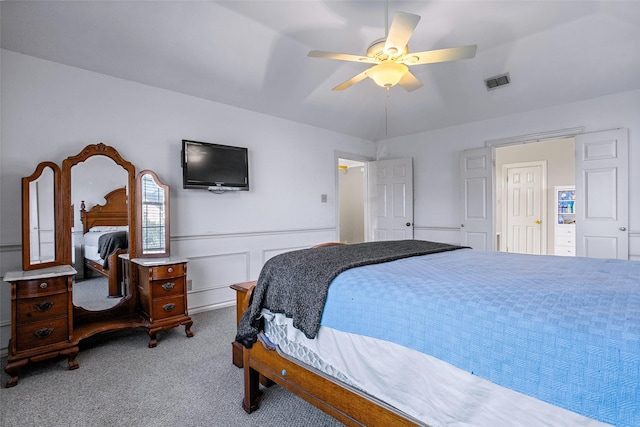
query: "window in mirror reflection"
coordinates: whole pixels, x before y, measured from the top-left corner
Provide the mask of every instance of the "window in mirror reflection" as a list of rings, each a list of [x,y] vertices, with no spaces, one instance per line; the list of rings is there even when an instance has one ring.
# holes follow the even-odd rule
[[[31,264],[37,264],[54,261],[55,259],[55,219],[54,196],[54,177],[53,170],[49,167],[45,167],[39,179],[29,182],[29,220],[30,260]]]
[[[166,251],[165,244],[165,194],[164,189],[157,185],[153,178],[150,174],[145,174],[142,178],[141,194],[142,224],[141,228],[142,234],[142,246],[144,254],[150,254],[163,253]]]

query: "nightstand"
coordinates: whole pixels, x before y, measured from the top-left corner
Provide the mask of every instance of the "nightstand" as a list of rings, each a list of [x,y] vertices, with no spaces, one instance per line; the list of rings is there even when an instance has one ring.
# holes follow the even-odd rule
[[[77,369],[78,365],[75,359],[80,349],[71,343],[73,327],[72,286],[76,270],[70,266],[65,265],[36,270],[9,272],[4,276],[4,281],[11,283],[11,338],[9,344],[9,355],[5,371],[10,377],[5,387],[11,387],[17,385],[19,369],[29,363],[43,360],[62,355],[67,356],[70,370]]]
[[[136,258],[131,260],[132,267],[137,269],[138,311],[150,322],[147,328],[150,338],[149,347],[155,347],[157,343],[156,335],[160,331],[184,325],[187,337],[192,337],[193,334],[190,329],[193,323],[187,309],[186,277],[187,271],[187,260],[175,258]]]

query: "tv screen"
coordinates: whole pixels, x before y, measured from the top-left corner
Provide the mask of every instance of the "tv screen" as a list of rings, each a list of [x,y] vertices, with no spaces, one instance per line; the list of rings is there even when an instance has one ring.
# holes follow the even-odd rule
[[[219,190],[249,190],[248,167],[248,152],[246,148],[186,140],[182,140],[183,188],[202,188],[214,191]]]

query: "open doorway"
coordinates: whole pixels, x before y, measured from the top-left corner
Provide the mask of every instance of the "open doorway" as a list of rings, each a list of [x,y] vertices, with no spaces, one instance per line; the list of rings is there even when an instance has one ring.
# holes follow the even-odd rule
[[[542,141],[495,147],[495,187],[496,200],[495,213],[497,238],[497,250],[505,252],[513,252],[539,254],[557,254],[558,235],[558,209],[555,188],[575,186],[575,138],[569,137]],[[546,170],[540,178],[539,186],[541,193],[539,198],[534,197],[535,189],[523,188],[521,194],[516,193],[521,190],[517,188],[514,198],[514,183],[508,181],[509,170],[526,175],[535,175],[528,168],[536,164],[546,164]],[[521,213],[531,214],[525,226],[513,215],[515,199],[522,202],[519,206]],[[521,212],[524,208],[528,212]],[[535,233],[540,233],[536,238]]]
[[[366,230],[366,163],[363,161],[338,157],[338,205],[339,237],[340,242],[353,244],[365,242]]]

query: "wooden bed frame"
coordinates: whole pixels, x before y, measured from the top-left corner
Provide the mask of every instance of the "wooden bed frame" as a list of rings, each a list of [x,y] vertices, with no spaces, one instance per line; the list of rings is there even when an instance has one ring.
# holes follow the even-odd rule
[[[417,421],[378,400],[365,395],[327,376],[314,371],[294,360],[281,356],[278,352],[266,349],[260,342],[256,342],[250,350],[237,343],[233,342],[233,364],[244,369],[244,398],[241,406],[248,414],[258,409],[262,395],[260,384],[268,387],[275,383],[287,389],[331,416],[348,426],[415,426],[420,425]],[[232,289],[236,290],[237,314],[238,321],[248,307],[256,281],[231,285]]]
[[[81,204],[80,214],[83,227],[83,235],[89,231],[92,227],[99,226],[128,226],[128,208],[126,187],[121,187],[110,192],[104,196],[106,203],[103,205],[95,205],[88,212],[83,200]],[[90,270],[108,278],[108,290],[109,297],[118,298],[123,296],[121,284],[122,280],[122,272],[119,267],[118,256],[127,252],[127,250],[119,249],[107,258],[107,268],[93,260],[84,258],[84,269],[86,278]]]

